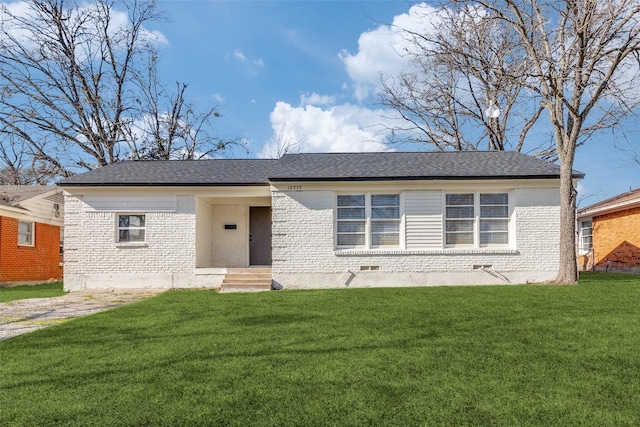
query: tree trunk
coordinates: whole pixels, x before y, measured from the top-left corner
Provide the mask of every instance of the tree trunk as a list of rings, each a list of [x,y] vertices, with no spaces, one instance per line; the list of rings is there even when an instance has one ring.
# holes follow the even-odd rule
[[[575,238],[576,226],[575,220],[576,210],[576,191],[573,185],[573,157],[565,154],[559,157],[570,157],[567,161],[561,158],[560,173],[560,195],[561,199],[560,220],[560,243],[559,247],[560,251],[559,258],[560,262],[558,275],[554,281],[555,283],[576,284],[578,279]]]

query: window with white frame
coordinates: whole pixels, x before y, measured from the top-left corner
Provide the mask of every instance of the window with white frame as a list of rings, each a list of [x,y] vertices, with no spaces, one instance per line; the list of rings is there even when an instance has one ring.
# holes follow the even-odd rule
[[[508,193],[454,193],[445,195],[445,246],[470,246],[474,247],[505,246],[509,244],[509,212]]]
[[[338,248],[357,247],[375,248],[392,246],[396,247],[400,245],[400,194],[356,194],[354,195],[337,195],[336,232],[336,243]]]
[[[23,246],[34,246],[34,222],[18,221],[18,245]]]
[[[400,243],[400,198],[399,194],[371,194],[371,247],[390,246],[398,246]]]
[[[480,246],[497,245],[508,245],[509,223],[509,218],[508,193],[490,193],[482,194],[479,195],[480,209]]]
[[[581,251],[585,252],[589,252],[593,249],[592,232],[592,220],[581,221],[580,228],[580,247]]]
[[[366,212],[365,195],[337,195],[337,246],[342,247],[347,247],[364,246],[366,241]]]
[[[145,214],[118,214],[118,224],[117,241],[122,243],[131,242],[145,242]]]
[[[474,193],[468,193],[464,194],[446,194],[446,220],[445,245],[473,245],[474,241],[474,223],[475,219],[474,208]]]

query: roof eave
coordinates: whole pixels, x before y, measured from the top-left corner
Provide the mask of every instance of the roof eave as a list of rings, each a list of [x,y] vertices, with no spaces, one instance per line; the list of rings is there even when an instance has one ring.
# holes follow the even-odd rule
[[[419,180],[428,181],[436,181],[443,180],[447,181],[460,180],[468,181],[475,180],[525,180],[547,179],[552,180],[561,178],[559,175],[516,175],[494,176],[408,176],[386,177],[295,177],[270,177],[269,182],[329,182],[348,181],[352,182],[385,181],[415,181]],[[574,176],[574,180],[582,178]]]
[[[577,214],[578,218],[585,218],[607,214],[633,208],[640,207],[640,199],[636,199],[634,200],[630,200],[618,203],[597,206],[590,208],[589,207],[579,210]]]
[[[63,188],[68,187],[232,187],[269,186],[269,182],[245,183],[191,183],[187,182],[171,183],[159,183],[155,182],[149,183],[141,183],[103,182],[94,183],[90,182],[85,182],[83,183],[60,183],[57,185]]]
[[[18,205],[12,205],[10,206],[2,204],[1,206],[0,204],[0,211],[5,210],[10,211],[16,213],[25,214],[31,212],[30,210]]]

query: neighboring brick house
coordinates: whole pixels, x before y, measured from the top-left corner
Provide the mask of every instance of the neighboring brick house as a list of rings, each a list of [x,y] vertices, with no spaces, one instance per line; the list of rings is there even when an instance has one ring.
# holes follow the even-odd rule
[[[640,273],[640,189],[635,189],[581,209],[578,212],[579,248],[579,259],[580,267],[584,270],[611,271]]]
[[[0,285],[27,283],[39,283],[50,280],[61,280],[63,275],[62,258],[62,232],[64,212],[64,197],[60,188],[48,186],[0,185]]]
[[[292,154],[278,159],[232,159],[189,161],[126,161],[63,180],[60,184],[65,191],[65,290],[111,287],[219,287],[227,274],[250,267],[266,266],[275,287],[294,288],[445,285],[541,282],[555,278],[559,268],[559,166],[516,152],[381,153]],[[576,172],[575,180],[584,176]]]

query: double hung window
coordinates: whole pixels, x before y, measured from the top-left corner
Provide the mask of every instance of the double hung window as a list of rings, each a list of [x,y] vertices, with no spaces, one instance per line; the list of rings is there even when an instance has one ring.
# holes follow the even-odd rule
[[[446,245],[473,245],[474,241],[474,224],[475,220],[474,207],[474,193],[466,194],[446,194]]]
[[[400,194],[358,194],[356,195],[337,195],[337,221],[336,242],[338,247],[359,247],[374,248],[400,245]]]
[[[479,195],[480,203],[480,246],[497,245],[504,245],[508,244],[509,225],[509,218],[508,193],[489,193]]]
[[[399,246],[400,221],[400,216],[399,195],[396,194],[384,195],[371,195],[371,247],[388,246]]]
[[[364,246],[366,239],[366,214],[365,195],[339,195],[337,198],[337,245],[347,247]]]
[[[120,214],[118,217],[118,225],[117,242],[145,242],[145,214]]]
[[[23,246],[34,246],[34,222],[18,221],[18,245]]]
[[[445,246],[476,246],[480,247],[495,246],[504,246],[509,244],[509,212],[508,193],[456,193],[445,195]]]
[[[580,250],[583,252],[589,252],[593,249],[592,232],[593,225],[592,220],[581,221],[580,228]]]

